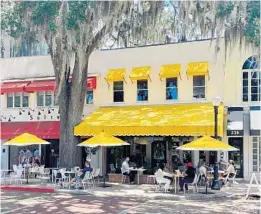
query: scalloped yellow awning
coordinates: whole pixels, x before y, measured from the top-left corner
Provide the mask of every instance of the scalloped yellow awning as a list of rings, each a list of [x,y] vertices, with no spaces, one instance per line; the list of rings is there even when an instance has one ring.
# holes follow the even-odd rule
[[[178,77],[180,73],[181,68],[181,64],[169,64],[167,65],[162,65],[160,68],[160,78],[167,78]]]
[[[93,136],[98,134],[103,131],[115,136],[172,136],[178,135],[191,136],[197,136],[214,135],[214,111],[213,106],[210,102],[209,104],[164,105],[154,106],[138,106],[116,107],[103,107],[97,110],[87,117],[78,125],[74,129],[74,134],[78,136]],[[219,136],[223,136],[223,127],[224,107],[222,104],[219,108],[218,125],[218,132]]]
[[[108,72],[105,78],[106,81],[108,82],[123,81],[125,76],[126,70],[126,68],[119,68],[117,69],[112,69],[108,70]]]
[[[194,76],[207,75],[209,71],[209,69],[208,62],[192,62],[188,64],[187,71],[187,75],[190,76]]]
[[[143,67],[134,67],[131,72],[130,77],[131,80],[141,80],[148,79],[151,71],[151,66],[145,66]]]

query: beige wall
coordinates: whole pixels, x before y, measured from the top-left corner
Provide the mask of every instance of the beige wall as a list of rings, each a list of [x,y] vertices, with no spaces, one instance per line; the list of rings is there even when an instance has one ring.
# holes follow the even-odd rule
[[[136,101],[137,86],[135,81],[131,82],[129,75],[133,67],[142,66],[152,66],[152,71],[150,76],[151,80],[148,85],[149,89],[149,104],[161,104],[177,102],[194,102],[192,93],[193,93],[192,77],[187,77],[186,72],[188,62],[195,62],[208,61],[210,65],[210,79],[206,78],[206,86],[207,88],[205,101],[211,101],[216,96],[222,96],[220,86],[223,82],[223,76],[219,74],[224,72],[223,64],[224,62],[223,51],[220,51],[216,56],[215,51],[215,42],[207,41],[203,41],[199,42],[194,42],[166,45],[154,46],[143,48],[137,48],[123,49],[108,51],[94,52],[91,57],[89,68],[91,72],[98,72],[102,74],[98,85],[96,101],[101,105],[112,105],[113,100],[112,85],[107,83],[104,79],[108,70],[112,68],[120,68],[122,67],[127,69],[126,82],[124,85],[125,101],[124,105],[132,105],[141,104]],[[178,85],[179,97],[178,101],[166,101],[165,94],[165,90],[166,84],[165,79],[160,80],[159,76],[160,66],[166,64],[181,64],[181,78],[178,79]]]
[[[242,89],[242,74],[241,69],[244,62],[248,57],[255,54],[253,48],[243,45],[234,44],[232,49],[225,50],[224,41],[219,44],[220,48],[219,52],[215,52],[216,41],[205,40],[207,41],[192,42],[136,48],[122,49],[106,51],[96,51],[91,55],[89,69],[89,73],[93,74],[97,74],[97,89],[94,90],[94,105],[86,105],[85,108],[86,113],[100,106],[117,105],[117,106],[124,105],[159,104],[201,102],[212,102],[213,98],[217,96],[221,97],[225,105],[232,106],[242,105],[241,97]],[[34,57],[25,57],[6,59],[0,59],[1,71],[1,80],[12,79],[26,79],[41,78],[53,75],[53,70],[49,56],[36,56]],[[193,99],[193,86],[192,77],[187,77],[186,72],[188,62],[200,62],[203,61],[209,61],[209,78],[206,76],[206,99],[198,100]],[[167,101],[165,95],[165,90],[166,84],[165,79],[160,80],[159,76],[160,66],[166,64],[181,64],[181,78],[178,78],[178,101]],[[131,82],[129,75],[132,68],[138,66],[151,66],[152,69],[148,86],[149,90],[149,98],[148,102],[137,102],[136,98],[137,90],[136,81]],[[113,104],[113,92],[112,84],[108,84],[104,79],[109,69],[114,68],[123,68],[127,68],[127,73],[125,77],[126,81],[124,85],[124,90],[125,102],[121,104]],[[30,108],[36,108],[36,94],[30,94]],[[2,111],[6,106],[6,95],[1,95]]]

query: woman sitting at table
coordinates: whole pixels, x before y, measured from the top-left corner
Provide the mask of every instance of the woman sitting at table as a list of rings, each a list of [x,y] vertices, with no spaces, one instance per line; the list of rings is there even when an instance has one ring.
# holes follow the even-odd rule
[[[229,160],[229,164],[225,171],[225,173],[221,176],[225,178],[226,178],[229,173],[229,176],[230,178],[234,176],[235,174],[235,170],[234,161],[233,160]]]
[[[166,168],[164,163],[161,162],[159,165],[159,169],[157,169],[161,171],[159,172],[162,172],[164,177],[165,178],[171,181],[169,182],[172,183],[173,182],[174,174],[169,172],[169,169]]]
[[[180,187],[180,191],[184,191],[183,188],[185,183],[192,183],[194,179],[195,175],[195,168],[194,168],[192,163],[190,161],[189,163],[188,161],[187,166],[184,172],[183,171],[183,175],[184,177],[180,179],[179,183]],[[188,186],[186,185],[185,184],[185,189],[188,190]]]
[[[77,180],[77,181],[81,182],[83,179],[87,171],[88,172],[92,172],[93,170],[93,169],[90,165],[90,163],[86,161],[85,164],[85,168],[84,168],[77,173],[75,178],[72,179],[68,185],[69,186],[74,182]]]

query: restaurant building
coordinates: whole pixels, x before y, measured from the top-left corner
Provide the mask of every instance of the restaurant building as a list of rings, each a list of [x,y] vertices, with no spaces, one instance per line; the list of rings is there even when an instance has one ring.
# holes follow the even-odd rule
[[[261,76],[255,50],[247,46],[235,44],[233,49],[226,48],[223,40],[217,53],[216,41],[206,40],[201,41],[113,50],[96,51],[91,55],[89,67],[89,76],[87,82],[86,104],[84,110],[83,122],[76,126],[74,131],[75,135],[85,138],[96,134],[102,131],[106,131],[127,141],[131,146],[105,149],[102,154],[100,150],[92,156],[92,163],[94,167],[101,167],[102,158],[107,160],[107,172],[114,171],[119,171],[121,163],[123,157],[130,156],[134,159],[139,157],[139,164],[146,168],[151,174],[159,161],[175,162],[177,158],[192,160],[196,165],[201,153],[195,152],[177,152],[175,148],[196,138],[205,135],[214,135],[214,109],[212,103],[214,98],[219,97],[222,102],[219,107],[218,120],[218,136],[224,141],[238,148],[238,152],[224,153],[226,159],[231,158],[235,160],[239,178],[249,179],[250,174],[254,171],[259,171],[261,147],[260,138],[260,88]],[[2,70],[1,77],[2,84],[1,89],[1,143],[24,131],[28,131],[50,141],[52,146],[42,146],[41,151],[58,157],[59,131],[59,111],[54,101],[55,94],[54,89],[53,70],[49,56],[36,56],[0,60]],[[4,163],[8,167],[18,153],[9,151],[14,149],[1,147],[2,167]],[[213,162],[221,154],[207,153],[206,158],[209,163]]]

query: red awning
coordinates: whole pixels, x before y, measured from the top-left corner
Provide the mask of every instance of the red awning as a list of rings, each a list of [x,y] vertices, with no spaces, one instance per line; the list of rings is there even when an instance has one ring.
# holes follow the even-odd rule
[[[28,133],[33,134],[43,139],[59,139],[60,137],[60,121],[49,121],[33,122],[30,121],[26,122],[1,122],[1,134],[0,138],[3,139],[11,139],[19,135],[24,133]]]
[[[56,86],[55,80],[45,80],[41,81],[36,81],[32,82],[28,85],[25,87],[25,91],[31,93],[31,92],[40,91],[53,91],[55,90],[55,86]]]
[[[23,92],[25,88],[25,86],[27,86],[30,82],[31,81],[26,81],[24,82],[14,82],[2,83],[0,87],[1,94],[3,94],[13,92]]]

